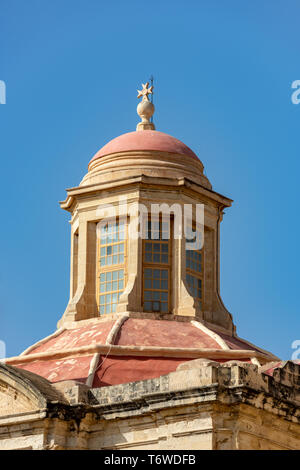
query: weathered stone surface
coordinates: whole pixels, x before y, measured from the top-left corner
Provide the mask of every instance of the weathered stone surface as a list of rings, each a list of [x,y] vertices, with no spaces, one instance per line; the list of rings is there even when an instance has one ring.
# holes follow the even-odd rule
[[[159,378],[95,389],[73,381],[52,385],[44,379],[21,370],[0,364],[0,382],[2,389],[10,387],[9,397],[16,397],[17,406],[13,406],[11,401],[0,394],[0,449],[223,449],[298,449],[300,441],[300,418],[298,377],[299,366],[289,362],[273,371],[273,376],[266,374],[253,364],[243,364],[238,361],[231,361],[222,365],[211,362],[195,360],[191,368],[182,369]],[[23,392],[26,387],[27,395]]]

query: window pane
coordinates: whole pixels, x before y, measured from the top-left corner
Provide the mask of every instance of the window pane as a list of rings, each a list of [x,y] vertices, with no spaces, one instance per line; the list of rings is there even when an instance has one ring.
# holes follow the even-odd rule
[[[120,271],[113,271],[112,275],[112,279],[115,280],[119,279],[118,278],[118,272]]]
[[[168,270],[164,269],[153,269],[145,268],[144,273],[144,310],[148,311],[157,312],[169,312],[168,299],[169,296],[168,291]],[[151,279],[146,279],[146,277],[151,277]]]
[[[193,276],[189,274],[189,275],[186,276],[186,279],[187,285],[192,296],[198,299],[201,299],[202,297],[202,280]]]
[[[151,278],[152,276],[152,269],[146,268],[145,271],[145,278]]]
[[[112,284],[112,291],[117,291],[118,289],[118,282],[117,281],[113,281]]]
[[[201,258],[201,254],[199,251],[191,250],[186,250],[186,268],[189,269],[190,269],[198,273],[201,273],[202,269]]]

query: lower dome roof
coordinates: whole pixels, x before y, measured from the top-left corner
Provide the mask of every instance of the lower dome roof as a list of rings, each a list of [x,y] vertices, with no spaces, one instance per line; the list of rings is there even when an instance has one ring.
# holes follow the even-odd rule
[[[153,378],[175,371],[179,365],[187,361],[197,358],[205,357],[222,363],[232,359],[250,362],[252,357],[259,357],[264,363],[276,359],[274,356],[237,337],[214,331],[195,321],[181,321],[159,320],[144,318],[132,318],[122,315],[115,318],[99,318],[96,322],[92,320],[83,325],[76,325],[58,330],[52,335],[29,348],[19,357],[8,359],[7,363],[39,375],[54,383],[69,380],[73,380],[88,384],[94,387],[99,387],[131,382]]]

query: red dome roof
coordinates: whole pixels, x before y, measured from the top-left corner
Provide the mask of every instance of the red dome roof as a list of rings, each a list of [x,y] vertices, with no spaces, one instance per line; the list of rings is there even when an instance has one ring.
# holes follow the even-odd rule
[[[175,371],[180,364],[196,358],[205,357],[222,363],[232,359],[239,360],[250,363],[252,355],[262,355],[260,350],[241,339],[218,332],[197,326],[191,322],[126,317],[114,319],[104,318],[86,325],[59,330],[51,336],[33,346],[19,357],[6,360],[6,362],[39,375],[54,383],[69,380],[75,380],[87,384],[88,377],[92,375],[91,367],[94,362],[91,386],[96,387],[125,383],[153,378]],[[269,354],[264,353],[265,359]],[[114,334],[109,338],[116,327]],[[208,353],[203,356],[203,351]]]
[[[99,150],[92,159],[91,162],[101,157],[115,153],[131,151],[159,151],[184,155],[198,159],[195,153],[181,141],[167,134],[153,130],[146,130],[142,131],[136,131],[120,135],[120,136],[112,140]]]

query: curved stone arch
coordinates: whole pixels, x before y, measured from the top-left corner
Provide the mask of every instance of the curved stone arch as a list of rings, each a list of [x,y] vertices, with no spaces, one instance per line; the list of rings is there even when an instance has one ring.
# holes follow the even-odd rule
[[[50,401],[56,401],[65,402],[65,400],[59,392],[45,379],[33,373],[2,363],[0,365],[0,416],[5,416],[45,409]]]

